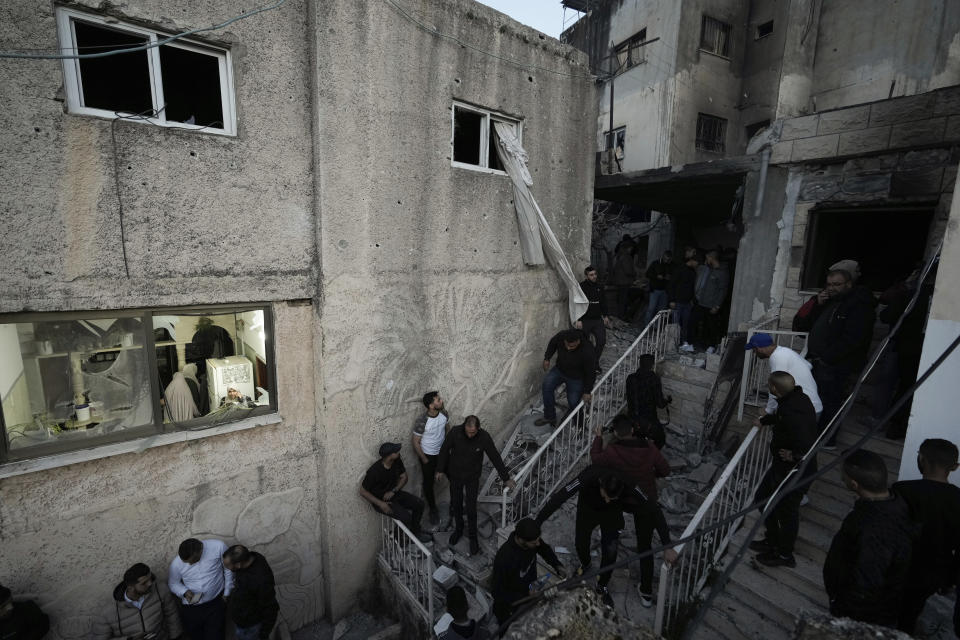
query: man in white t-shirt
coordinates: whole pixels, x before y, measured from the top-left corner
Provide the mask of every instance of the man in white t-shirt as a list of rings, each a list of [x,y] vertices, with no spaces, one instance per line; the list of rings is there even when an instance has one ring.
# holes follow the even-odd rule
[[[824,408],[818,394],[817,386],[812,374],[812,364],[791,348],[776,345],[771,335],[766,333],[755,333],[746,344],[746,350],[753,350],[759,359],[769,360],[769,367],[771,372],[782,371],[789,373],[793,376],[796,386],[801,387],[804,394],[808,396],[812,402],[818,417]],[[774,414],[778,406],[776,397],[770,393],[765,410],[766,414]]]
[[[422,401],[427,410],[414,421],[412,437],[412,446],[419,459],[422,473],[422,482],[424,498],[429,508],[429,521],[432,526],[439,525],[439,517],[434,492],[434,483],[438,459],[446,434],[450,427],[447,414],[444,408],[443,400],[438,391],[431,391],[423,395]]]

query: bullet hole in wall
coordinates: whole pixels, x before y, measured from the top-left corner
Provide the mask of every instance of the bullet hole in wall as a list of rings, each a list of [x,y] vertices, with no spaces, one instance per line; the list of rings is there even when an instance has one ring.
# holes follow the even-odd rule
[[[534,80],[534,78],[532,76],[528,76],[528,81],[532,83]]]
[[[40,132],[40,128],[38,127],[34,127],[34,131],[38,133]]]
[[[375,246],[376,248],[380,248],[380,244],[378,243],[376,243]]]
[[[449,231],[449,227],[446,227],[445,230],[445,232],[448,232]]]
[[[190,154],[191,157],[196,157],[196,155],[197,155],[195,151],[191,151]]]
[[[132,165],[128,165],[127,168],[128,170],[132,170]]]
[[[456,78],[454,79],[455,83],[460,84],[461,82],[462,81],[458,78]]]
[[[397,203],[398,205],[402,205],[402,201],[400,200],[398,200]]]

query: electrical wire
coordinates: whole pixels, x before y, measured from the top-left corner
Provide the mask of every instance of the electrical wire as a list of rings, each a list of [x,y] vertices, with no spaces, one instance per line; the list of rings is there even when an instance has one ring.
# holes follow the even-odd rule
[[[50,53],[46,54],[40,53],[0,51],[0,58],[43,60],[88,59],[99,58],[146,50],[164,45],[194,34],[219,30],[239,21],[267,11],[275,9],[286,3],[287,0],[279,0],[273,4],[256,9],[250,12],[241,14],[215,25],[193,29],[160,39],[154,42],[132,47],[125,47],[103,52],[83,54],[78,53],[72,54],[59,53],[55,54]],[[63,48],[59,51],[70,50],[69,48]]]
[[[733,522],[766,505],[771,509],[792,491],[807,487],[840,465],[851,455],[879,433],[881,429],[960,345],[959,335],[940,355],[917,380],[888,410],[886,414],[851,447],[839,454],[835,459],[807,477],[801,476],[803,469],[799,469],[779,491],[768,500],[757,501],[740,510],[695,531],[688,536],[682,537],[606,566],[588,570],[579,576],[570,577],[559,584],[555,588],[567,590],[606,571],[611,571],[693,540],[700,538]],[[701,606],[692,625],[688,626],[688,632],[692,632],[703,619],[710,604],[719,592],[718,587],[729,577],[762,523],[763,519],[759,517],[739,551],[735,561],[730,563]],[[513,604],[520,607],[497,630],[501,635],[512,622],[538,603],[545,596],[542,592],[520,600]],[[923,279],[919,279],[916,292],[885,340],[877,350],[877,359],[881,350],[897,332],[918,298]],[[854,397],[863,381],[862,376],[841,409],[832,423],[837,430],[851,405],[850,399]],[[803,460],[808,464],[822,446],[819,438]],[[939,257],[939,250],[930,261],[923,273],[928,274],[931,266]],[[829,436],[830,426],[823,432]]]
[[[526,70],[536,70],[566,77],[595,80],[599,77],[592,73],[584,74],[574,74],[522,62],[487,51],[462,40],[455,36],[441,32],[435,27],[425,23],[410,14],[393,0],[383,0],[386,4],[390,5],[396,12],[423,30],[435,36],[455,42],[461,46]]]

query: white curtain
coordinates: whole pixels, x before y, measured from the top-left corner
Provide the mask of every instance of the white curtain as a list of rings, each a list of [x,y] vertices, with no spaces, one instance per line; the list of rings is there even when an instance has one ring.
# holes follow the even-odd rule
[[[528,156],[516,136],[514,125],[494,120],[498,155],[513,183],[515,195],[514,199],[520,233],[520,244],[524,261],[528,265],[542,265],[545,256],[556,271],[568,290],[568,307],[571,323],[575,323],[587,310],[589,301],[580,288],[579,283],[555,235],[552,231],[530,190],[533,184],[527,165]]]

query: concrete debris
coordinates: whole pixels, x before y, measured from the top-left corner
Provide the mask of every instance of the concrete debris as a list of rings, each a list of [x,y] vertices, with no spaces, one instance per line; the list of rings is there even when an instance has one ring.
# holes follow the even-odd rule
[[[659,490],[659,502],[664,510],[668,512],[678,514],[685,513],[690,510],[687,505],[687,495],[684,491],[678,490],[668,485]]]
[[[597,595],[592,589],[581,588],[562,592],[554,599],[541,601],[540,605],[512,624],[504,637],[513,640],[545,639],[562,637],[566,640],[612,640],[622,638],[634,638],[638,640],[653,640],[657,638],[650,629],[620,617],[615,611],[603,605]]]
[[[686,459],[691,467],[698,467],[702,461],[702,457],[699,453],[691,452],[686,455]]]
[[[711,482],[718,469],[716,465],[709,463],[705,463],[693,470],[688,476],[689,479],[696,482],[704,485]]]
[[[706,360],[703,358],[697,358],[690,356],[683,355],[679,357],[677,361],[684,366],[692,367],[701,369],[705,368]]]
[[[909,640],[910,636],[897,630],[856,621],[846,618],[834,618],[828,615],[801,612],[793,637],[796,640]]]

